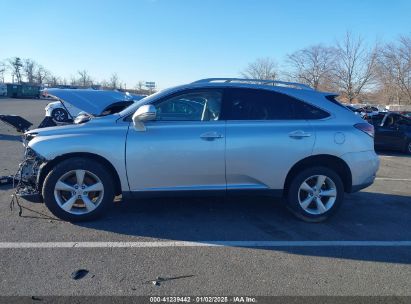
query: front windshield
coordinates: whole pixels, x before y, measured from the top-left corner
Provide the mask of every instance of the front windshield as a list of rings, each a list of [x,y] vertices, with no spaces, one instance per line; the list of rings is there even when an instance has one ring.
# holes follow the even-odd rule
[[[123,117],[133,113],[141,106],[147,104],[148,104],[157,99],[157,98],[167,94],[170,92],[175,90],[175,88],[170,88],[155,93],[144,98],[132,104],[124,109],[120,112],[119,113],[121,117]]]

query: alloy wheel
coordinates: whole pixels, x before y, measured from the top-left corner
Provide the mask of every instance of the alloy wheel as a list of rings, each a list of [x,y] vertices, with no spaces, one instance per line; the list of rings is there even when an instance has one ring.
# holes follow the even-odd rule
[[[73,170],[66,173],[59,178],[54,188],[54,196],[56,201],[60,208],[69,213],[78,215],[89,213],[96,209],[103,199],[104,193],[104,187],[99,177],[89,171],[78,169],[77,170]]]
[[[298,192],[298,201],[302,209],[306,212],[310,214],[316,215],[320,215],[326,212],[331,209],[335,202],[337,197],[337,189],[335,183],[328,177],[324,175],[313,175],[306,179],[300,186]]]
[[[66,114],[63,110],[57,109],[59,110],[55,110],[53,114],[53,118],[57,121],[62,122],[66,120]]]

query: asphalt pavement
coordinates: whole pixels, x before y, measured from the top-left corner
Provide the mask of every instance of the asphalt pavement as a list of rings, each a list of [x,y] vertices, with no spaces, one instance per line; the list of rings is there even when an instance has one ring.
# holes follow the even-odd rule
[[[411,295],[411,157],[395,153],[380,153],[381,165],[376,182],[370,187],[358,193],[346,195],[344,203],[338,213],[326,223],[310,224],[297,220],[285,209],[281,200],[251,197],[221,198],[165,198],[115,202],[106,217],[93,222],[73,224],[56,220],[43,204],[21,203],[38,213],[25,210],[19,218],[17,205],[10,211],[10,199],[13,189],[8,186],[0,187],[0,295],[44,296],[49,295],[216,295],[242,295],[246,296],[273,295]],[[0,122],[0,175],[14,174],[23,152],[20,135]],[[47,101],[34,100],[0,99],[0,114],[19,114],[36,125],[42,120]],[[79,268],[89,270],[84,278],[75,281],[70,275]],[[157,286],[151,282],[162,277]]]

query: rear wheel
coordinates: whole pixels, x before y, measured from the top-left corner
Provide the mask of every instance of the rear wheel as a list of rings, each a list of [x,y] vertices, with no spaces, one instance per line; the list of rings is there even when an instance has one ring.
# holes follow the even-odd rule
[[[90,220],[101,216],[113,201],[114,195],[113,182],[108,172],[104,166],[94,160],[82,158],[73,158],[63,161],[50,171],[45,180],[43,186],[43,197],[46,205],[54,215],[64,220],[71,221],[79,221]]]
[[[324,221],[336,211],[342,202],[344,194],[344,188],[340,177],[333,170],[323,167],[313,167],[304,170],[296,175],[291,182],[288,193],[287,202],[288,208],[299,218],[305,221],[312,222],[317,222]]]

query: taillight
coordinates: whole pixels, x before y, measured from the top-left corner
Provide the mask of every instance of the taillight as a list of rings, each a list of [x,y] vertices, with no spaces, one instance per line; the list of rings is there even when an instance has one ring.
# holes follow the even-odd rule
[[[364,132],[369,135],[369,136],[374,137],[375,132],[374,131],[374,126],[368,123],[357,123],[359,124],[355,124],[354,127]]]

